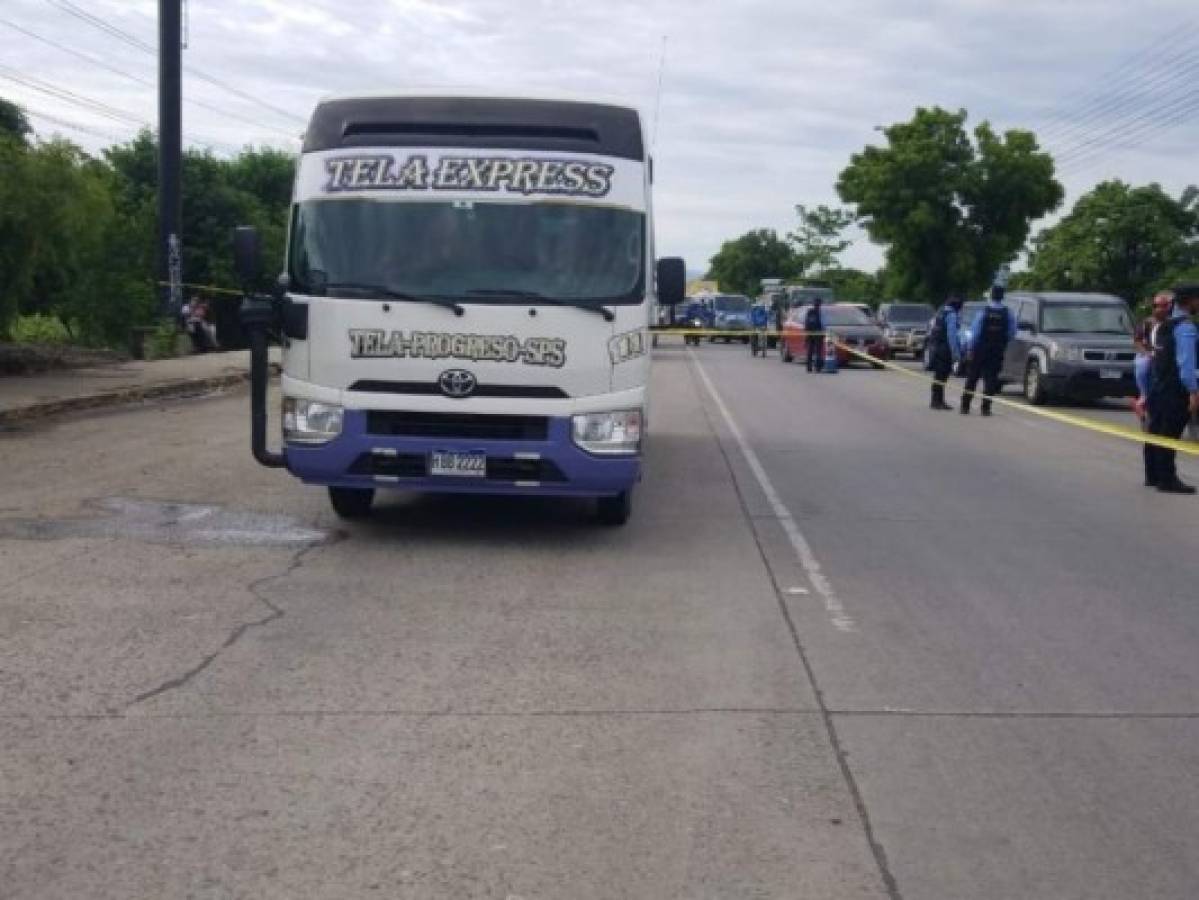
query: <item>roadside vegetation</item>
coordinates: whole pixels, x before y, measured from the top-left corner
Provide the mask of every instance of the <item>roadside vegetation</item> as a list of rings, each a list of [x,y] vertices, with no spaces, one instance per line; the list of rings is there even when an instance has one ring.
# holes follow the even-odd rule
[[[1155,184],[1134,187],[1117,180],[1102,182],[1081,197],[1058,222],[1029,237],[1034,223],[1059,209],[1065,192],[1055,176],[1055,163],[1029,131],[1011,130],[999,136],[985,121],[968,132],[966,112],[918,108],[911,120],[880,129],[886,143],[854,153],[835,186],[845,208],[796,206],[797,228],[783,237],[771,229],[756,229],[725,242],[712,260],[706,278],[718,281],[722,289],[755,296],[762,278],[780,277],[789,282],[815,280],[831,285],[838,297],[875,305],[889,299],[938,304],[951,293],[981,295],[1000,266],[1015,264],[1011,286],[1024,289],[1090,291],[1115,294],[1137,306],[1155,291],[1180,280],[1199,280],[1199,188],[1189,187],[1176,199]],[[884,249],[885,263],[877,272],[841,267],[838,256],[849,246],[846,232],[855,224]]]
[[[128,143],[113,145],[94,157],[67,140],[37,140],[19,108],[0,99],[0,342],[104,348],[126,348],[132,328],[156,328],[157,147],[153,135],[146,130]],[[281,259],[294,167],[292,156],[277,150],[248,148],[232,159],[220,159],[205,151],[187,150],[183,162],[183,269],[187,283],[232,286],[230,234],[236,224],[254,224],[262,235],[266,259]],[[215,304],[230,302],[215,294],[208,299]],[[184,296],[203,292],[189,288]]]

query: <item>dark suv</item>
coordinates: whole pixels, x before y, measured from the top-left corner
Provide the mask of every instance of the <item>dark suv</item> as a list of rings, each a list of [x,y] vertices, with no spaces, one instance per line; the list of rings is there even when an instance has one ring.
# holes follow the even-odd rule
[[[1003,381],[1022,384],[1025,397],[1033,404],[1043,404],[1056,397],[1094,398],[1135,396],[1133,325],[1131,312],[1123,300],[1113,295],[1085,293],[1035,293],[1013,292],[1004,301],[1017,317],[1017,335],[1007,348],[1001,377]]]
[[[925,304],[893,302],[883,304],[878,308],[877,319],[892,353],[910,353],[915,360],[921,358],[929,331],[930,320],[937,312],[932,306]]]

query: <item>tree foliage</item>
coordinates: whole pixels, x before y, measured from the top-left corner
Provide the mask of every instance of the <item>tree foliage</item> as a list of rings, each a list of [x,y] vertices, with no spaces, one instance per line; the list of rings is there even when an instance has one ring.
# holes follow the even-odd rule
[[[155,316],[157,145],[148,130],[126,143],[107,148],[97,159],[64,140],[26,142],[21,134],[19,110],[0,101],[0,339],[8,336],[10,325],[17,314],[47,314],[59,317],[77,340],[85,343],[124,345],[131,327],[150,323]],[[232,160],[217,159],[207,152],[188,150],[182,160],[184,281],[233,287],[231,233],[237,224],[255,225],[262,234],[265,259],[281,265],[294,167],[293,157],[279,151],[247,149]],[[19,114],[12,119],[8,107]]]
[[[722,290],[754,296],[759,292],[761,279],[775,277],[787,279],[800,274],[802,270],[791,246],[772,229],[763,228],[748,232],[733,240],[724,242],[720,250],[711,260],[707,278],[718,282]]]
[[[1071,212],[1055,225],[1035,237],[1028,272],[1021,275],[1019,283],[1029,288],[1097,291],[1115,294],[1136,303],[1155,290],[1199,268],[1199,190],[1191,186],[1177,199],[1170,197],[1157,183],[1134,188],[1118,180],[1103,182],[1077,200]]]
[[[831,286],[837,300],[860,302],[864,302],[876,306],[885,299],[883,280],[881,273],[871,273],[853,268],[842,268],[838,267],[823,271],[821,278]]]
[[[33,131],[23,111],[16,104],[0,99],[0,139],[12,138],[24,143],[26,137]]]
[[[838,256],[853,243],[843,237],[843,233],[854,221],[854,215],[849,211],[822,205],[810,208],[798,203],[795,208],[799,223],[795,231],[787,235],[793,246],[797,265],[802,274],[818,276],[838,265]]]
[[[1052,157],[1039,150],[1035,137],[1027,131],[1012,130],[999,137],[985,121],[973,130],[973,142],[965,130],[966,112],[919,108],[911,120],[884,128],[887,147],[868,147],[853,156],[836,183],[842,201],[855,205],[860,222],[874,241],[886,246],[887,292],[905,299],[939,302],[952,292],[972,293],[985,287],[999,265],[1014,258],[1027,239],[1031,222],[1057,207],[1064,193],[1055,179]]]

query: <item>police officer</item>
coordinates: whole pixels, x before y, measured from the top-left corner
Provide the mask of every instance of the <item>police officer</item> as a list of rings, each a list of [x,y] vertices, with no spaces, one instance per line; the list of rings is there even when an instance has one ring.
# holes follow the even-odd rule
[[[994,285],[991,289],[989,302],[976,316],[972,324],[970,348],[971,354],[967,378],[961,401],[960,412],[964,415],[969,414],[974,391],[980,378],[984,380],[984,398],[981,405],[981,414],[988,417],[991,413],[991,399],[998,390],[1000,373],[1006,348],[1017,332],[1015,317],[1003,302],[1005,290],[1001,285]]]
[[[822,357],[823,333],[822,299],[818,296],[814,298],[812,306],[805,312],[804,327],[806,338],[806,368],[809,373],[818,373],[822,371],[823,361]]]
[[[1134,374],[1139,394],[1133,406],[1143,431],[1148,431],[1148,405],[1152,382],[1153,335],[1158,325],[1167,319],[1172,312],[1173,302],[1173,292],[1161,291],[1152,298],[1152,315],[1143,321],[1136,331],[1134,339],[1137,351],[1134,363]],[[1143,444],[1144,481],[1145,487],[1155,487],[1153,445]]]
[[[766,332],[770,318],[770,311],[766,303],[757,303],[751,309],[751,324],[753,331],[751,337],[751,355],[765,354],[767,345]]]
[[[928,340],[931,364],[934,380],[931,390],[931,409],[946,410],[953,408],[945,402],[945,386],[951,372],[960,359],[961,353],[959,342],[959,316],[963,302],[962,298],[953,296],[937,312]]]
[[[1199,284],[1187,284],[1174,287],[1174,307],[1171,315],[1154,329],[1149,398],[1149,434],[1175,439],[1181,437],[1191,416],[1199,411],[1199,374],[1196,370],[1196,346],[1199,334],[1190,318],[1199,308]],[[1178,478],[1175,462],[1176,452],[1172,449],[1154,446],[1149,449],[1149,480],[1161,493],[1194,494],[1197,488],[1185,484]]]

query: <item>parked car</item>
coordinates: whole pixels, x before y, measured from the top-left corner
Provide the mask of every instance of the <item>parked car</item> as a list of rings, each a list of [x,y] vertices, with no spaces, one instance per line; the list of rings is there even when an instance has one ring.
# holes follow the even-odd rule
[[[750,313],[753,304],[749,297],[741,295],[717,294],[710,296],[712,315],[712,326],[716,331],[735,332],[744,332],[744,337],[731,337],[726,335],[719,338],[726,343],[735,339],[748,343],[751,329]],[[715,341],[716,336],[709,339]]]
[[[930,320],[936,312],[929,304],[905,303],[885,303],[879,307],[877,319],[892,353],[910,353],[913,359],[921,358],[930,328]]]
[[[880,328],[870,318],[853,304],[832,304],[821,307],[825,330],[841,344],[880,360],[888,359],[888,349]],[[792,309],[783,325],[780,347],[780,356],[783,362],[790,362],[796,357],[806,355],[804,321],[809,306],[803,305]],[[861,358],[852,354],[843,346],[838,346],[836,353],[839,366],[845,366]]]
[[[1017,335],[1007,348],[1001,377],[1004,381],[1022,384],[1025,398],[1031,403],[1042,404],[1057,398],[1091,399],[1134,396],[1137,392],[1133,370],[1136,353],[1133,337],[1134,326],[1132,314],[1124,300],[1112,295],[1092,293],[1022,293],[1010,293],[1004,301],[1016,315]]]

